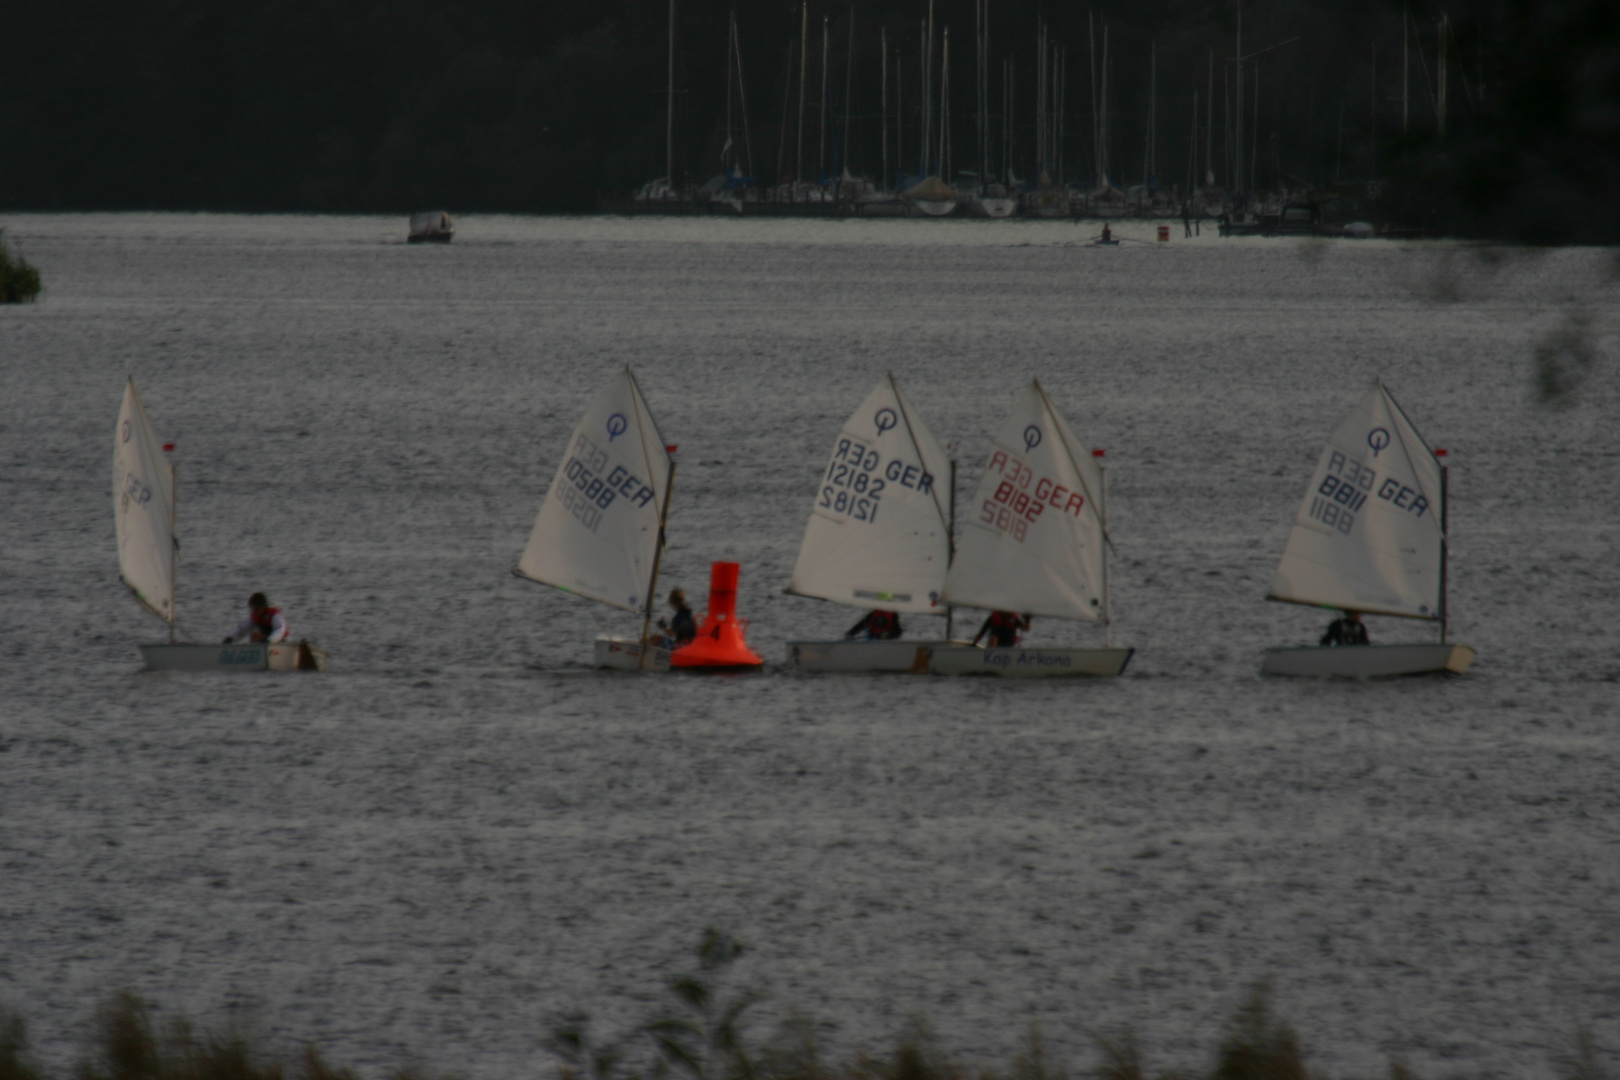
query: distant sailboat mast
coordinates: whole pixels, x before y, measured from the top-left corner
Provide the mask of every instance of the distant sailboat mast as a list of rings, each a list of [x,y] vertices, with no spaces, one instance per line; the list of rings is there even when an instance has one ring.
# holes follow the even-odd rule
[[[887,185],[889,174],[889,138],[887,101],[888,97],[888,83],[887,79],[888,61],[888,52],[885,26],[880,26],[880,134],[882,161],[882,184]]]
[[[741,113],[746,159],[746,176],[755,177],[752,153],[751,128],[746,99],[746,80],[744,75],[740,49],[740,37],[733,7],[732,14],[732,30],[733,48],[736,59],[736,69],[738,88],[738,96]]]
[[[672,192],[676,189],[673,153],[674,102],[675,24],[675,0],[670,0],[668,11],[667,102],[666,123],[666,156],[667,182]]]

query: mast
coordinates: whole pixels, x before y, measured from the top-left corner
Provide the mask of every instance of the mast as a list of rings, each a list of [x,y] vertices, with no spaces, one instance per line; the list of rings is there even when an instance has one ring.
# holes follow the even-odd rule
[[[1247,174],[1250,187],[1254,187],[1256,183],[1256,174],[1258,135],[1258,115],[1260,103],[1259,81],[1260,75],[1259,61],[1255,62],[1254,69],[1254,97],[1252,130],[1250,134],[1251,147],[1250,168]]]
[[[1150,93],[1147,184],[1151,188],[1156,171],[1156,38],[1150,43]]]
[[[1377,180],[1377,118],[1378,92],[1377,69],[1377,49],[1375,41],[1372,45],[1372,70],[1370,100],[1370,120],[1369,124],[1370,134],[1369,146],[1370,162],[1370,179]]]
[[[169,610],[170,644],[176,644],[177,613],[178,602],[177,557],[178,544],[177,519],[178,488],[176,478],[176,471],[171,458],[165,462],[169,470],[171,483],[169,564],[171,588]]]
[[[987,120],[986,88],[984,68],[984,8],[982,0],[975,0],[975,94],[977,119],[975,152],[976,150],[978,180],[981,196],[987,181],[986,174],[987,142],[986,128]]]
[[[1056,97],[1058,97],[1058,140],[1055,145],[1058,149],[1058,186],[1063,186],[1064,174],[1063,145],[1063,103],[1069,93],[1069,51],[1053,46],[1053,51],[1058,59],[1058,86],[1056,86]]]
[[[1013,136],[1013,112],[1014,102],[1011,64],[1009,59],[1003,59],[1003,94],[1002,139],[1003,147],[1002,170],[1009,194],[1015,194],[1012,190],[1012,181],[1011,164],[1014,141]]]
[[[1241,148],[1244,134],[1243,129],[1244,82],[1243,75],[1242,26],[1241,0],[1237,3],[1236,34],[1235,106],[1234,113],[1235,119],[1234,158],[1236,165],[1233,176],[1233,187],[1241,199],[1247,191],[1246,185],[1247,177],[1243,174]]]
[[[1440,639],[1443,644],[1447,637],[1449,613],[1448,591],[1449,539],[1448,517],[1449,513],[1448,482],[1449,466],[1442,460],[1448,455],[1445,449],[1437,449],[1434,455],[1441,460],[1441,533],[1440,542],[1441,548],[1440,571]]]
[[[1213,186],[1214,182],[1212,148],[1213,118],[1213,50],[1209,52],[1208,91],[1206,98],[1206,109],[1204,171],[1204,186]]]
[[[668,11],[668,66],[666,129],[666,149],[667,181],[672,193],[675,189],[673,154],[674,94],[674,70],[675,0],[670,0]]]
[[[1196,188],[1199,174],[1199,92],[1192,90],[1192,125],[1187,132],[1187,198],[1192,199],[1192,189]]]
[[[957,476],[957,462],[953,457],[950,461],[950,483],[949,516],[947,532],[948,548],[948,561],[954,562],[955,551],[954,532]],[[951,641],[954,615],[954,609],[953,605],[947,605],[947,627],[946,640]]]
[[[1403,136],[1408,132],[1409,112],[1409,12],[1403,9],[1403,31],[1402,104],[1401,119]]]
[[[1100,99],[1102,169],[1105,188],[1111,188],[1109,150],[1110,152],[1109,80],[1110,64],[1109,25],[1104,19]]]
[[[948,85],[949,43],[949,30],[948,26],[943,29],[943,40],[941,66],[940,108],[939,165],[938,174],[943,181],[949,174],[948,163],[949,104]]]
[[[648,586],[643,626],[640,639],[642,648],[638,657],[638,670],[644,667],[648,653],[648,637],[652,615],[656,598],[656,584],[658,579],[662,557],[666,544],[666,534],[667,518],[672,491],[676,462],[671,455],[666,476],[666,487],[665,496],[660,511],[658,541]]]
[[[898,49],[895,54],[896,78],[896,88],[895,133],[896,139],[895,170],[895,179],[897,189],[905,158],[903,144],[904,121],[903,90],[904,79],[903,72],[903,53]]]
[[[927,174],[932,148],[930,141],[933,116],[932,99],[933,56],[934,38],[934,0],[929,0],[929,4],[926,27],[927,41],[923,81],[924,93],[924,110],[923,173]]]
[[[808,2],[804,0],[802,8],[800,48],[798,125],[794,181],[795,185],[803,182],[803,144],[806,82],[806,71],[808,59]]]
[[[1440,138],[1445,138],[1447,117],[1447,55],[1448,15],[1442,11],[1439,22],[1438,39],[1438,77],[1437,110],[1437,131]]]
[[[826,175],[827,111],[828,101],[829,49],[830,18],[824,15],[823,24],[821,91],[818,154],[818,183],[825,183]]]
[[[1104,543],[1102,552],[1103,572],[1102,588],[1103,594],[1103,618],[1105,629],[1107,648],[1113,648],[1111,610],[1110,565],[1109,558],[1111,543]],[[1106,517],[1106,471],[1105,452],[1101,450],[1093,450],[1093,455],[1097,462],[1100,480],[1099,504],[1103,512],[1103,530],[1106,539],[1107,534]]]
[[[1099,107],[1095,31],[1092,14],[1088,10],[1088,46],[1090,61],[1091,89],[1091,106],[1093,122],[1093,163],[1096,174],[1095,188],[1100,191],[1104,187],[1101,124]]]
[[[930,25],[928,19],[922,19],[919,26],[919,67],[920,77],[919,94],[920,98],[919,111],[920,122],[918,175],[923,178],[928,173],[930,116],[928,111],[931,101],[929,65]]]
[[[1036,181],[1039,186],[1047,183],[1047,68],[1046,31],[1044,19],[1040,19],[1037,28],[1037,45],[1038,55],[1036,73],[1037,89],[1036,123]]]
[[[1223,148],[1227,169],[1226,186],[1228,198],[1237,192],[1237,179],[1234,163],[1234,148],[1231,83],[1231,72],[1223,67]]]
[[[776,175],[776,183],[780,185],[785,163],[785,149],[786,133],[792,101],[791,82],[793,67],[793,53],[796,42],[790,40],[787,49],[783,71],[784,77],[784,88],[782,118],[779,130],[779,146]]]
[[[887,121],[888,116],[887,101],[887,68],[888,52],[886,38],[886,25],[880,27],[880,122],[883,184],[887,184],[889,173],[888,132]]]
[[[849,15],[849,28],[846,67],[845,95],[843,105],[843,125],[841,149],[839,154],[840,176],[849,169],[848,160],[849,137],[853,112],[852,95],[852,81],[854,58],[855,9],[852,3]]]
[[[729,149],[733,148],[733,116],[732,111],[733,89],[733,78],[735,66],[736,23],[735,18],[735,7],[730,10],[730,22],[728,34],[727,82],[726,93],[726,136],[725,147]],[[725,171],[727,164],[722,151],[721,169]],[[731,150],[735,157],[735,149]]]
[[[1010,194],[1012,182],[1011,163],[1013,159],[1014,135],[1014,117],[1013,110],[1015,104],[1013,74],[1010,59],[1004,59],[1003,68],[1004,79],[1003,110],[1003,169],[1005,176],[1004,182],[1008,185]]]
[[[732,8],[732,32],[737,74],[739,104],[741,109],[745,148],[747,159],[747,174],[751,177],[755,176],[752,155],[751,130],[746,101],[746,81],[744,75],[740,50],[740,38],[735,19],[735,8]]]

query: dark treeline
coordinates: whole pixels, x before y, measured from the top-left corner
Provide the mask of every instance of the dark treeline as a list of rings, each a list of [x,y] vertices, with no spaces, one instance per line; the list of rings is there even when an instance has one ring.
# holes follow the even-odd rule
[[[134,208],[354,211],[588,211],[602,194],[624,195],[665,172],[666,0],[523,3],[512,0],[235,0],[227,4],[182,0],[0,0],[6,62],[0,85],[0,206],[43,209]],[[1244,190],[1378,184],[1386,214],[1453,233],[1539,241],[1620,241],[1620,5],[1605,0],[1250,0],[1241,6],[1243,64],[1235,64],[1240,12],[1233,0],[1102,0],[1095,7],[1038,0],[990,0],[987,171],[1036,179],[1038,26],[1044,18],[1062,107],[1062,135],[1047,158],[1052,180],[1096,184],[1101,149],[1112,184],[1213,185]],[[736,161],[766,184],[843,170],[878,179],[919,171],[922,34],[928,0],[811,1],[807,49],[798,42],[805,10],[783,0],[678,0],[676,38],[674,182],[699,183],[720,170],[730,100]],[[951,32],[949,138],[952,171],[979,170],[974,0],[935,0],[936,28]],[[743,92],[728,94],[728,19],[735,6]],[[1104,27],[1108,46],[1106,146],[1095,138]],[[800,57],[807,52],[804,135],[798,129]],[[886,112],[881,76],[885,35],[889,50]]]

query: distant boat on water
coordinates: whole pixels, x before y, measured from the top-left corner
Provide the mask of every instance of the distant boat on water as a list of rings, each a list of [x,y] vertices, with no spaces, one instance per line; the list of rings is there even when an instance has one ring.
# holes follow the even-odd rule
[[[407,239],[407,243],[422,243],[427,242],[448,243],[452,240],[455,230],[454,223],[449,214],[443,211],[430,211],[414,214],[411,219],[409,233]]]

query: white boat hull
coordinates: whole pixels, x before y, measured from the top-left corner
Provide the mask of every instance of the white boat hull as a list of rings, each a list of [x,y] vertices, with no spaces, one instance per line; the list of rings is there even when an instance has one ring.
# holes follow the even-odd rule
[[[823,672],[884,672],[927,673],[933,650],[967,646],[964,641],[893,639],[895,640],[848,640],[790,641],[787,646],[787,662],[789,667],[799,670]]]
[[[989,674],[1013,677],[1089,676],[1114,676],[1122,673],[1135,650],[1127,648],[1083,648],[1037,647],[987,648],[957,645],[934,650],[930,659],[930,671],[943,675]]]
[[[910,202],[917,216],[936,217],[949,216],[957,210],[958,204],[955,200],[929,200],[917,199]]]
[[[671,650],[652,645],[644,645],[639,639],[599,638],[595,640],[595,663],[597,667],[631,671],[670,671]],[[648,654],[644,660],[642,655],[644,651]]]
[[[139,646],[147,671],[211,672],[295,671],[302,670],[325,671],[329,654],[300,642],[271,643],[215,644],[164,644]]]
[[[976,217],[995,219],[1011,218],[1017,209],[1017,199],[1010,197],[985,196],[969,200],[967,204],[970,214]]]
[[[1267,650],[1261,673],[1270,675],[1365,678],[1449,672],[1459,674],[1466,672],[1476,654],[1474,649],[1465,645],[1442,643],[1418,644],[1333,646],[1277,648]]]

